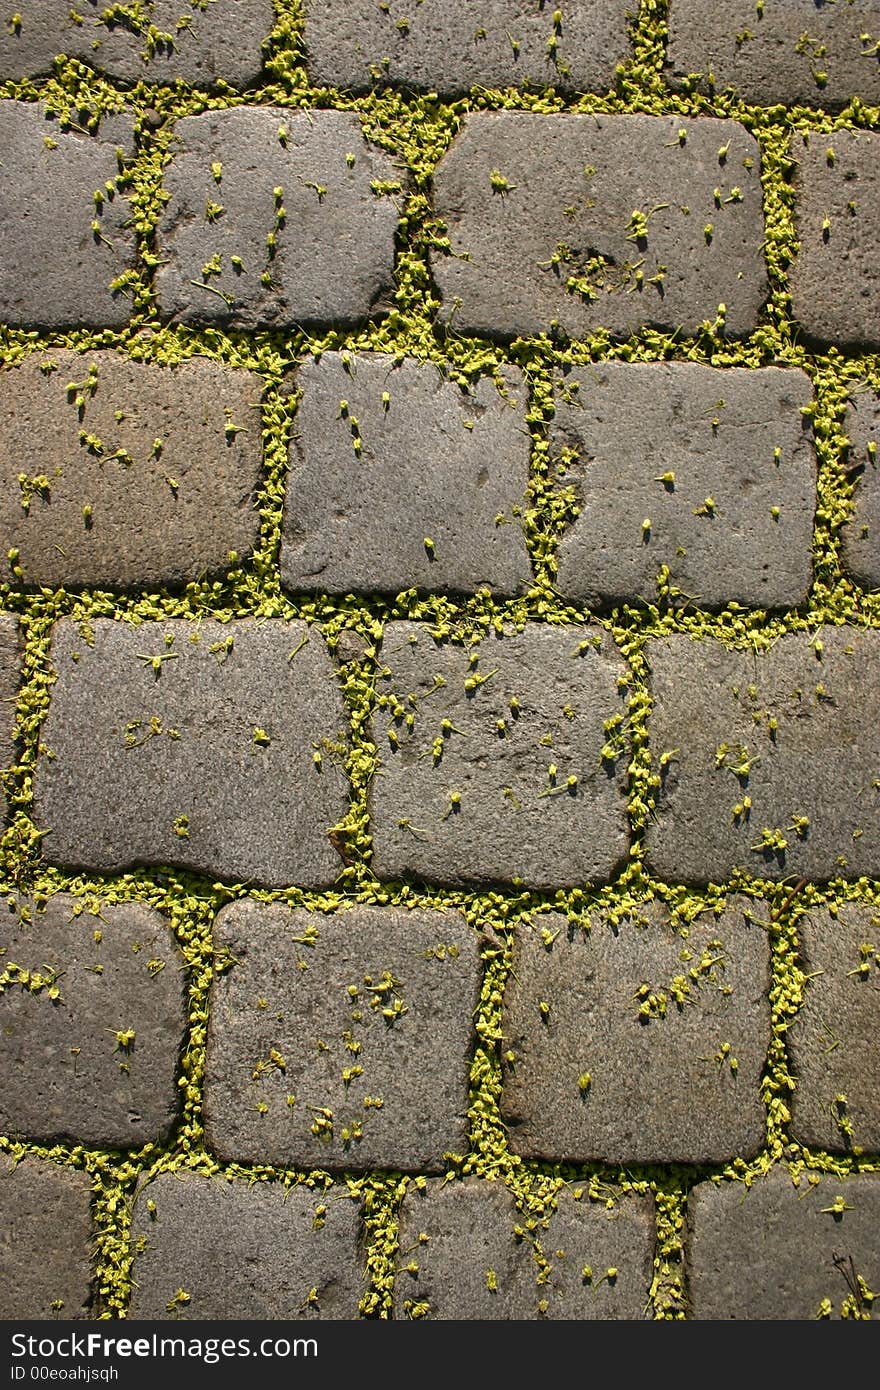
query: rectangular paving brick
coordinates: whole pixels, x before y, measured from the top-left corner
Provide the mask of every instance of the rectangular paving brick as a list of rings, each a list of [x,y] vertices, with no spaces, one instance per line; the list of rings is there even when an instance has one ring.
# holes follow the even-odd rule
[[[129,197],[119,187],[120,160],[130,160],[134,153],[133,123],[129,114],[104,117],[97,134],[62,127],[40,104],[0,100],[0,229],[4,251],[0,267],[0,322],[16,326],[39,325],[52,328],[83,325],[121,327],[131,317],[131,299],[113,284],[136,263]]]
[[[794,141],[796,203],[795,216],[799,250],[789,273],[793,314],[810,338],[842,347],[880,347],[880,266],[876,257],[877,228],[880,217],[880,133],[841,131],[808,135]]]
[[[261,468],[260,378],[197,356],[172,368],[135,362],[108,351],[80,354],[61,350],[34,354],[0,375],[0,554],[17,550],[15,577],[21,582],[39,586],[173,587],[228,568],[230,550],[243,555],[253,548],[260,528],[253,499]]]
[[[874,1293],[880,1285],[880,1258],[876,1236],[880,1215],[880,1176],[870,1173],[846,1178],[803,1173],[796,1187],[786,1169],[774,1168],[767,1177],[755,1180],[749,1189],[739,1182],[698,1184],[690,1193],[685,1244],[685,1262],[691,1316],[697,1319],[794,1320],[844,1316],[844,1305],[849,1304],[848,1316],[853,1318],[859,1279]],[[870,1312],[870,1303],[860,1300],[862,1312]]]
[[[444,1171],[444,1153],[468,1150],[468,1080],[480,981],[478,938],[458,913],[359,907],[331,916],[244,901],[225,907],[216,920],[214,938],[221,965],[213,986],[207,1051],[205,1111],[207,1146],[224,1160],[308,1169]]]
[[[339,111],[297,111],[269,106],[210,111],[178,121],[172,159],[164,172],[168,198],[156,235],[160,262],[155,279],[161,316],[197,324],[224,323],[245,329],[322,324],[352,325],[374,313],[387,311],[393,287],[394,245],[403,175],[391,158],[365,141],[357,115]]]
[[[818,881],[876,875],[880,869],[880,733],[870,713],[880,682],[880,634],[870,630],[824,627],[813,633],[786,633],[766,652],[728,650],[720,642],[677,636],[649,642],[647,649],[654,705],[649,728],[653,758],[662,778],[656,820],[649,825],[646,838],[650,864],[661,878],[689,882],[724,881],[735,869],[772,880],[802,875]]]
[[[853,471],[854,497],[852,516],[844,525],[841,532],[841,557],[843,567],[852,578],[867,590],[880,589],[880,392],[871,391],[866,382],[859,382],[852,387],[844,423],[844,431],[849,441],[846,466]]]
[[[314,889],[332,884],[343,866],[327,834],[348,806],[344,765],[347,722],[333,667],[320,633],[301,622],[241,620],[224,624],[215,620],[124,623],[100,618],[83,626],[65,619],[55,626],[50,656],[56,676],[35,779],[35,816],[48,831],[43,850],[50,862],[112,872],[138,864],[173,864],[215,877],[278,886],[297,883]]]
[[[629,115],[531,114],[507,111],[469,115],[433,178],[435,210],[448,229],[451,252],[434,251],[431,265],[443,299],[441,317],[460,331],[501,337],[539,334],[557,325],[570,336],[585,336],[601,326],[622,337],[645,326],[693,334],[704,321],[715,321],[722,303],[728,333],[747,334],[755,327],[767,286],[762,250],[764,236],[758,145],[740,124],[725,120]]]
[[[758,105],[805,105],[839,109],[856,96],[869,105],[880,103],[880,67],[877,60],[877,45],[880,40],[880,4],[875,0],[830,0],[726,0],[722,6],[715,0],[670,0],[667,78],[676,87],[691,75],[699,75],[698,89],[704,91],[733,89],[742,100]]]
[[[303,393],[292,434],[281,562],[282,582],[290,589],[320,589],[335,593],[374,591],[396,593],[407,589],[469,591],[486,585],[503,594],[528,588],[532,574],[519,515],[526,505],[529,465],[529,436],[525,425],[526,387],[520,372],[503,368],[498,385],[486,376],[468,390],[442,377],[436,366],[385,354],[326,354],[317,363],[307,361],[297,370],[296,383]]]
[[[756,1155],[764,1143],[765,1119],[759,1086],[770,1041],[769,956],[766,934],[745,918],[746,899],[732,898],[719,919],[707,912],[687,927],[674,927],[661,903],[646,904],[635,921],[629,917],[614,925],[597,918],[588,934],[558,913],[545,914],[518,928],[513,963],[504,998],[505,1065],[502,1110],[513,1152],[541,1160],[620,1163],[717,1162]]]
[[[262,69],[261,46],[275,22],[270,0],[145,0],[138,4],[110,5],[104,0],[79,0],[73,8],[67,0],[25,0],[19,23],[5,22],[0,30],[0,80],[51,75],[56,55],[67,54],[123,82],[171,83],[180,80],[209,88],[220,82],[242,87],[257,80]]]
[[[15,704],[21,676],[21,644],[18,628],[18,620],[15,615],[0,611],[0,707],[4,711],[0,724],[0,768],[6,768],[13,762],[15,754],[14,737]],[[0,812],[5,820],[8,804],[5,790],[0,784]]]
[[[559,485],[574,487],[578,516],[560,543],[557,586],[565,598],[590,605],[657,599],[659,572],[668,571],[667,581],[701,607],[719,607],[733,600],[749,606],[786,607],[805,602],[812,576],[812,528],[816,491],[816,464],[809,423],[800,412],[813,398],[809,378],[798,370],[729,368],[721,370],[692,363],[608,363],[571,370],[557,382],[555,413],[549,432],[551,451],[560,461]]]
[[[566,1320],[639,1319],[647,1317],[655,1235],[652,1199],[618,1194],[611,1208],[575,1198],[566,1187],[557,1193],[556,1208],[534,1223],[517,1210],[513,1196],[501,1183],[471,1179],[456,1183],[429,1181],[423,1190],[409,1187],[400,1212],[400,1244],[394,1288],[394,1318],[402,1319],[430,1318],[448,1320]]]
[[[325,1191],[274,1183],[238,1181],[184,1171],[162,1174],[140,1191],[134,1205],[132,1228],[133,1290],[129,1316],[141,1319],[274,1320],[355,1319],[364,1284],[363,1259],[359,1244],[359,1211],[346,1189]]]
[[[82,1319],[91,1316],[91,1252],[93,1235],[90,1208],[92,1182],[86,1173],[29,1156],[17,1164],[6,1154],[0,1155],[0,1320]]]
[[[102,905],[99,916],[90,914],[68,894],[57,894],[38,912],[31,903],[19,902],[18,911],[0,916],[0,1030],[4,1043],[4,1083],[0,1097],[0,1133],[44,1143],[72,1141],[99,1148],[127,1148],[167,1139],[179,1111],[178,1065],[186,1024],[184,964],[167,921],[156,911],[136,902]]]
[[[333,0],[304,0],[306,64],[313,84],[364,90],[393,83],[408,89],[435,91],[444,97],[468,92],[469,88],[552,87],[565,91],[604,91],[614,85],[616,67],[631,53],[626,23],[636,8],[632,0],[572,0],[557,12],[538,0],[481,0],[479,7],[456,0],[432,0],[430,5],[408,4],[401,0],[382,5],[373,0],[348,0],[341,6]]]
[[[797,920],[801,962],[807,977],[802,1007],[786,1032],[796,1086],[792,1099],[792,1132],[799,1141],[811,1147],[836,1152],[880,1152],[880,1098],[876,1082],[880,1072],[880,910],[855,903],[842,903],[834,916],[826,909],[814,908]]]
[[[370,788],[375,873],[381,878],[414,877],[447,884],[503,882],[543,889],[609,878],[628,856],[628,830],[625,811],[626,736],[624,732],[626,667],[609,638],[593,627],[528,625],[521,633],[489,634],[468,646],[434,640],[427,625],[405,622],[386,625],[373,726],[381,764]]]

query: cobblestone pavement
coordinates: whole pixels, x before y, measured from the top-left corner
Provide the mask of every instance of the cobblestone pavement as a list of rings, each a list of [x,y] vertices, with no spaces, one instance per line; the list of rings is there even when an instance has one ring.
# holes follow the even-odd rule
[[[0,19],[0,744],[6,817],[0,852],[0,1318],[867,1319],[880,1292],[880,370],[880,2],[709,0],[322,0],[26,0]]]

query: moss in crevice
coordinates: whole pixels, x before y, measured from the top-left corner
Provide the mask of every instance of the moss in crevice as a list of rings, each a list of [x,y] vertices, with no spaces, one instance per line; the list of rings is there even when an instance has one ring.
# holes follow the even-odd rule
[[[368,1278],[360,1309],[365,1317],[389,1317],[400,1200],[418,1179],[395,1173],[329,1175],[220,1164],[204,1149],[202,1094],[216,911],[243,896],[330,912],[358,903],[460,909],[480,937],[484,974],[470,1071],[468,1151],[448,1158],[448,1175],[502,1180],[511,1192],[542,1273],[542,1224],[564,1185],[584,1200],[606,1203],[622,1190],[654,1194],[659,1225],[650,1308],[656,1318],[684,1317],[681,1239],[688,1192],[697,1180],[752,1182],[776,1162],[796,1175],[880,1170],[876,1156],[812,1153],[792,1140],[787,1106],[793,1084],[785,1036],[802,998],[804,976],[798,954],[798,918],[808,907],[859,902],[880,906],[880,886],[866,880],[793,888],[743,875],[699,890],[656,881],[644,860],[643,835],[655,812],[662,750],[651,746],[648,641],[676,632],[761,652],[785,632],[812,634],[823,623],[880,627],[880,595],[863,592],[840,568],[840,531],[852,510],[854,478],[847,468],[844,416],[847,394],[861,379],[880,391],[880,354],[820,350],[808,344],[792,318],[787,276],[798,247],[793,169],[804,134],[880,128],[880,110],[853,102],[843,111],[750,107],[729,93],[699,94],[694,81],[673,92],[663,82],[668,0],[642,0],[632,25],[632,56],[620,66],[613,90],[600,94],[475,89],[468,97],[446,102],[382,87],[361,96],[311,86],[304,63],[302,17],[297,0],[275,0],[276,23],[265,47],[266,81],[250,93],[143,82],[122,88],[72,59],[59,59],[50,78],[0,84],[0,97],[43,102],[62,119],[92,129],[100,117],[127,108],[134,113],[138,155],[126,173],[140,264],[131,281],[133,320],[121,331],[0,329],[0,361],[9,368],[36,351],[109,348],[138,361],[172,365],[197,354],[256,373],[261,380],[264,464],[257,500],[262,525],[255,554],[230,561],[227,573],[171,594],[24,592],[12,559],[4,557],[0,604],[19,616],[24,644],[23,677],[17,705],[15,762],[3,776],[10,799],[9,824],[0,842],[0,887],[6,894],[71,892],[87,903],[139,900],[166,914],[186,959],[190,1017],[180,1073],[182,1113],[170,1143],[124,1154],[0,1141],[0,1152],[31,1153],[90,1172],[95,1185],[97,1286],[102,1317],[124,1316],[130,1296],[129,1210],[134,1195],[157,1173],[188,1168],[220,1178],[306,1185],[363,1203]],[[111,877],[69,873],[41,860],[41,830],[32,820],[32,784],[40,733],[51,693],[50,630],[60,616],[87,624],[99,615],[127,622],[209,616],[227,621],[246,616],[304,620],[318,626],[337,658],[349,722],[349,810],[336,829],[341,877],[328,892],[250,889],[158,866]],[[740,121],[760,147],[769,298],[757,329],[743,340],[731,339],[718,319],[688,337],[645,329],[618,341],[603,330],[577,342],[549,333],[505,343],[457,333],[454,322],[441,324],[429,256],[449,248],[445,230],[431,207],[434,170],[470,112],[493,110],[714,117]],[[659,898],[683,924],[720,906],[731,891],[750,897],[769,937],[772,960],[772,1040],[761,1085],[767,1118],[766,1142],[758,1158],[699,1168],[537,1164],[515,1155],[501,1118],[502,1000],[517,930],[552,909],[586,927],[603,916],[617,921]],[[600,625],[628,662],[628,801],[633,853],[613,883],[544,893],[516,890],[450,891],[428,885],[379,882],[372,871],[368,794],[377,763],[371,721],[384,625],[400,619],[417,620],[461,643],[499,625],[517,629],[527,621]],[[803,609],[771,614],[730,605],[715,614],[694,608],[661,581],[655,602],[594,612],[566,603],[555,589],[557,545],[571,516],[571,501],[558,486],[548,441],[555,377],[564,370],[608,360],[636,362],[689,361],[717,367],[785,365],[804,369],[816,389],[811,421],[819,465],[813,588]],[[391,598],[286,594],[277,564],[296,393],[290,394],[290,372],[299,359],[333,350],[389,352],[436,363],[462,384],[515,364],[527,381],[531,471],[523,524],[536,581],[525,595],[502,602],[483,592],[462,601],[408,591]],[[358,113],[365,135],[399,162],[405,188],[397,237],[393,301],[389,314],[349,330],[256,332],[166,324],[159,317],[152,281],[159,253],[155,233],[162,209],[161,179],[180,119],[208,110],[271,102],[292,110],[328,107]],[[349,634],[357,634],[363,651],[353,656]]]

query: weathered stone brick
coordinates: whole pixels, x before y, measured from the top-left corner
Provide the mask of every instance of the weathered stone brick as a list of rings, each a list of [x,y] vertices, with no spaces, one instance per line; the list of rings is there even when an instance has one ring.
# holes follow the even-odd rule
[[[525,1236],[524,1222],[509,1191],[500,1183],[470,1179],[460,1183],[429,1182],[423,1190],[409,1188],[400,1212],[400,1244],[394,1290],[395,1318],[427,1317],[448,1320],[509,1320],[547,1318],[557,1320],[640,1319],[647,1316],[655,1234],[652,1200],[620,1194],[613,1209],[578,1200],[565,1188],[558,1193],[556,1210],[548,1213],[533,1235]],[[546,1270],[535,1261],[536,1248],[544,1255]]]
[[[628,831],[625,812],[626,741],[623,734],[625,665],[607,637],[593,628],[528,624],[521,633],[489,633],[469,647],[433,639],[427,625],[392,622],[385,628],[373,735],[380,750],[380,769],[371,786],[375,873],[384,878],[411,876],[444,883],[514,882],[541,889],[609,878],[628,855]]]
[[[399,360],[387,354],[330,354],[297,370],[297,384],[303,391],[292,439],[281,564],[283,583],[292,589],[399,592],[406,589],[470,591],[484,585],[506,594],[529,586],[531,569],[518,514],[525,507],[529,465],[529,439],[525,424],[526,388],[520,373],[511,367],[502,371],[503,396],[489,377],[468,389],[442,378],[434,364]]]
[[[135,265],[135,249],[129,200],[116,186],[121,160],[133,156],[133,123],[128,115],[104,117],[97,134],[66,130],[37,103],[0,101],[0,209],[3,255],[0,265],[0,321],[13,325],[39,325],[54,328],[76,325],[119,327],[130,318],[131,301],[112,284]],[[98,206],[95,192],[104,196]]]
[[[109,351],[81,354],[61,351],[34,355],[0,375],[0,554],[17,549],[22,581],[35,586],[175,587],[228,567],[230,550],[242,554],[253,548],[260,526],[253,499],[261,465],[260,378],[199,357],[170,368],[132,361]]]
[[[656,821],[649,825],[646,838],[650,864],[662,878],[688,882],[723,881],[736,869],[772,879],[803,875],[815,881],[880,873],[880,731],[866,711],[880,683],[880,634],[869,630],[827,627],[816,632],[783,634],[767,652],[728,650],[720,642],[677,636],[650,642],[647,648],[654,702],[650,734],[655,767],[665,752]]]
[[[557,912],[518,928],[513,968],[505,991],[504,1038],[509,1055],[505,1068],[502,1110],[513,1150],[531,1158],[618,1163],[718,1162],[759,1152],[766,1130],[759,1083],[770,1041],[769,962],[766,934],[745,916],[746,900],[734,897],[720,917],[702,916],[685,929],[671,925],[668,911],[658,902],[616,925],[597,919],[588,935]]]
[[[803,967],[807,976],[803,1003],[787,1034],[796,1086],[792,1099],[792,1129],[795,1136],[809,1146],[830,1151],[880,1151],[880,1099],[876,1085],[880,1067],[880,917],[877,908],[846,902],[833,918],[827,909],[812,909],[797,921]]]
[[[300,1320],[355,1318],[364,1286],[363,1261],[359,1246],[359,1212],[346,1189],[325,1192],[273,1183],[235,1182],[185,1171],[162,1174],[138,1194],[132,1222],[133,1291],[130,1315],[135,1318]]]
[[[81,0],[73,9],[67,0],[27,0],[20,24],[5,23],[0,34],[0,77],[5,79],[51,74],[56,55],[67,54],[123,82],[172,82],[181,80],[209,88],[218,82],[241,87],[258,79],[262,67],[261,44],[274,25],[272,0],[214,0],[193,4],[186,0],[150,0],[137,6],[113,7],[100,0]],[[115,18],[113,8],[126,11]]]
[[[332,884],[342,866],[326,832],[345,813],[347,801],[344,769],[346,719],[331,660],[319,632],[300,622],[242,620],[224,624],[215,620],[150,622],[134,626],[99,618],[90,626],[63,619],[55,628],[50,658],[57,677],[43,730],[35,786],[36,817],[49,830],[44,849],[51,862],[113,872],[138,863],[180,865],[204,874],[277,886],[295,883],[314,888]]]
[[[0,1156],[0,1319],[9,1320],[83,1319],[91,1315],[91,1227],[90,1204],[91,1182],[87,1174],[29,1156],[16,1164],[6,1155]]]
[[[425,8],[401,3],[380,6],[373,0],[350,0],[342,7],[330,0],[305,0],[305,42],[307,66],[313,83],[362,90],[391,83],[418,90],[432,90],[445,97],[466,92],[472,87],[553,87],[566,91],[606,90],[614,84],[616,66],[630,55],[627,22],[636,8],[631,0],[575,0],[560,11],[561,21],[554,21],[554,12],[538,0],[482,0],[478,9],[455,0],[434,0]]]
[[[847,572],[865,589],[880,589],[880,466],[880,393],[871,391],[866,383],[857,383],[851,394],[843,429],[850,442],[846,465],[856,473],[853,517],[842,527],[841,540],[842,562]]]
[[[880,1176],[875,1174],[841,1177],[802,1174],[797,1187],[786,1170],[777,1168],[747,1188],[739,1182],[698,1184],[689,1195],[685,1258],[691,1317],[699,1319],[791,1320],[841,1316],[844,1303],[852,1298],[849,1281],[863,1279],[872,1292],[880,1282],[880,1260],[876,1237],[880,1215]]]
[[[733,599],[745,605],[783,607],[805,601],[812,574],[811,544],[817,469],[808,422],[799,412],[813,396],[809,379],[799,370],[730,368],[723,371],[692,363],[606,363],[570,372],[557,383],[556,412],[550,430],[551,448],[561,461],[561,484],[573,487],[579,514],[560,544],[557,586],[565,597],[594,606],[599,602],[657,601],[658,573],[668,569],[668,582],[703,607],[719,607]]]
[[[714,0],[670,0],[667,78],[677,87],[690,75],[700,75],[698,88],[703,91],[732,89],[745,101],[758,105],[810,105],[838,109],[857,96],[871,105],[880,102],[880,66],[877,61],[877,44],[880,39],[880,4],[875,0],[846,0],[846,4],[827,4],[820,0],[763,0],[760,9],[755,0],[727,0],[723,7]]]
[[[338,111],[293,111],[278,107],[242,107],[183,118],[176,126],[177,147],[164,176],[169,198],[157,231],[160,263],[155,280],[162,317],[200,324],[221,322],[247,329],[323,323],[350,325],[387,308],[391,295],[400,172],[390,157],[365,142],[357,115]]]
[[[880,133],[840,131],[831,134],[807,135],[794,143],[796,201],[795,212],[799,249],[789,275],[793,313],[811,339],[830,342],[838,346],[880,346],[880,269],[876,254],[877,227],[880,222]]]
[[[331,916],[244,901],[224,908],[215,925],[215,945],[228,965],[214,983],[207,1050],[205,1114],[208,1146],[223,1159],[309,1169],[391,1169],[443,1171],[443,1153],[467,1150],[468,1079],[480,980],[478,942],[458,913],[360,907]]]
[[[723,303],[727,332],[744,335],[754,327],[766,292],[758,144],[740,125],[726,120],[628,115],[532,114],[499,112],[471,115],[437,168],[434,183],[436,211],[448,228],[452,254],[436,251],[431,262],[443,298],[442,317],[460,331],[503,336],[538,334],[557,324],[568,334],[581,337],[602,326],[624,336],[646,325],[693,334],[705,320],[715,320]]]
[[[20,679],[21,646],[18,630],[18,620],[13,614],[0,612],[0,705],[5,710],[0,724],[0,767],[5,768],[14,760],[14,710]],[[5,819],[7,804],[6,792],[0,783],[0,811]]]
[[[102,906],[100,917],[77,912],[76,900],[63,893],[52,898],[39,913],[27,902],[0,917],[0,968],[10,980],[0,996],[0,1028],[4,1041],[4,1084],[0,1100],[0,1133],[45,1142],[72,1140],[96,1147],[126,1148],[167,1138],[180,1107],[175,1075],[186,1026],[184,965],[167,922],[156,912],[136,902]]]

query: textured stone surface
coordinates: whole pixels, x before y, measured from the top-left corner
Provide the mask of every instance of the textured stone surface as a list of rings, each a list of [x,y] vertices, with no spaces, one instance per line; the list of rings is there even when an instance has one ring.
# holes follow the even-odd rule
[[[331,917],[245,902],[226,907],[215,923],[215,945],[231,963],[213,986],[206,1073],[206,1129],[208,1146],[223,1159],[304,1168],[444,1170],[443,1153],[467,1150],[468,1077],[480,980],[478,940],[458,913],[358,907]]]
[[[722,6],[715,0],[670,0],[667,76],[674,86],[692,74],[700,74],[699,90],[733,88],[742,99],[755,105],[810,105],[838,109],[857,96],[870,105],[880,103],[880,65],[876,54],[880,37],[880,4],[875,0],[846,0],[846,4],[823,0],[763,0],[760,12],[755,0],[727,0]]]
[[[18,631],[18,619],[12,614],[0,611],[0,707],[2,714],[0,721],[0,767],[6,768],[14,759],[14,740],[13,736],[15,704],[20,678],[21,646]],[[0,811],[5,819],[7,800],[5,790],[0,786]]]
[[[529,439],[525,424],[526,392],[521,373],[509,367],[502,372],[503,396],[489,377],[467,390],[443,378],[434,364],[407,360],[397,366],[391,354],[324,354],[318,363],[306,362],[297,372],[297,386],[303,391],[292,438],[281,564],[283,583],[292,589],[399,592],[406,589],[471,591],[485,584],[505,594],[527,587],[532,574],[521,525],[513,509],[524,509],[529,467]]]
[[[346,719],[331,662],[319,632],[300,622],[239,620],[233,623],[172,621],[134,626],[100,618],[84,631],[69,619],[56,624],[50,657],[57,677],[41,739],[43,749],[36,775],[36,818],[48,830],[43,851],[52,862],[114,872],[138,863],[176,864],[215,877],[277,886],[295,883],[314,888],[331,884],[343,866],[326,832],[345,813],[347,802],[344,768]]]
[[[554,912],[518,929],[514,962],[505,993],[504,1039],[513,1058],[506,1063],[502,1107],[512,1149],[531,1158],[618,1163],[716,1162],[757,1153],[764,1142],[765,1122],[759,1087],[770,1039],[769,957],[766,933],[745,918],[746,899],[734,898],[719,919],[706,913],[684,930],[671,927],[668,912],[658,903],[645,906],[639,922],[627,918],[615,926],[597,918],[588,935]]]
[[[544,1318],[560,1320],[635,1319],[646,1317],[655,1237],[652,1201],[637,1197],[622,1197],[612,1210],[573,1197],[567,1188],[559,1192],[557,1210],[528,1237],[512,1196],[500,1182],[470,1180],[460,1183],[429,1182],[423,1192],[410,1187],[400,1212],[400,1246],[394,1292],[394,1317],[423,1316],[448,1320],[507,1320]],[[540,1280],[535,1248],[540,1248],[549,1267],[546,1279]]]
[[[471,115],[438,166],[434,181],[436,211],[448,228],[452,254],[434,252],[431,265],[443,298],[442,317],[460,331],[503,336],[532,335],[558,325],[571,336],[582,336],[601,326],[623,336],[645,325],[692,333],[725,304],[727,332],[744,335],[754,327],[767,287],[761,248],[764,236],[758,144],[738,123],[724,120],[642,116],[546,115],[500,112]]]
[[[364,1283],[357,1204],[343,1191],[324,1192],[276,1184],[236,1182],[184,1172],[161,1175],[140,1192],[134,1207],[132,1238],[134,1284],[130,1317],[163,1320],[167,1318],[285,1320],[355,1318]]]
[[[546,888],[608,878],[628,855],[625,803],[626,740],[621,729],[626,703],[617,683],[627,669],[610,640],[594,628],[527,625],[523,633],[490,634],[471,647],[436,642],[426,624],[388,623],[382,647],[377,710],[373,721],[381,765],[370,792],[374,840],[373,869],[380,878],[414,877],[451,884],[496,881]]]
[[[880,913],[876,908],[845,902],[833,918],[827,909],[813,908],[797,922],[803,968],[807,976],[803,1005],[786,1032],[796,1085],[791,1104],[793,1133],[803,1144],[830,1151],[880,1151],[880,1097],[876,1083],[880,1072]]]
[[[812,527],[816,490],[816,462],[808,421],[799,412],[813,398],[809,378],[798,370],[728,368],[723,371],[692,363],[610,363],[572,370],[557,383],[556,412],[550,428],[551,449],[562,461],[561,484],[574,487],[579,514],[560,544],[557,586],[565,598],[595,606],[596,602],[657,601],[658,572],[666,566],[671,584],[702,607],[718,607],[732,600],[748,605],[782,607],[804,602],[812,574]]]
[[[850,442],[846,466],[855,471],[854,507],[852,517],[842,528],[841,539],[842,563],[847,572],[864,588],[874,590],[880,588],[880,393],[871,391],[866,383],[858,383],[851,393],[844,424],[844,431]]]
[[[0,79],[51,74],[55,55],[68,54],[122,81],[172,82],[178,79],[208,88],[219,81],[241,87],[258,78],[262,65],[260,47],[274,24],[272,0],[207,0],[207,4],[194,4],[189,0],[151,0],[127,7],[131,20],[109,18],[114,8],[101,0],[79,0],[74,8],[65,0],[28,0],[22,7],[22,24],[4,23],[0,32]]]
[[[655,766],[664,752],[672,755],[662,767],[657,818],[647,829],[648,860],[661,878],[688,882],[723,881],[737,868],[771,880],[802,875],[820,882],[835,877],[876,876],[880,869],[880,734],[870,712],[880,683],[880,632],[826,626],[813,634],[783,634],[767,652],[733,651],[707,638],[696,644],[683,635],[652,641],[646,646],[654,703],[649,732]]]
[[[876,1237],[880,1215],[880,1175],[868,1174],[846,1178],[825,1176],[811,1186],[804,1174],[796,1188],[786,1170],[777,1168],[747,1189],[742,1183],[698,1184],[689,1197],[685,1250],[690,1316],[700,1319],[813,1319],[821,1312],[839,1318],[842,1304],[850,1295],[846,1274],[855,1282],[859,1275],[873,1292],[880,1286],[880,1256]],[[831,1210],[840,1199],[847,1210]],[[842,1260],[842,1268],[835,1267],[835,1258]],[[826,1298],[831,1308],[821,1309]]]
[[[160,262],[155,281],[162,317],[200,324],[220,322],[247,329],[333,323],[349,326],[389,307],[392,276],[401,174],[390,157],[365,142],[357,115],[335,111],[293,111],[278,107],[247,107],[189,116],[177,122],[175,151],[164,175],[169,197],[157,233]]]
[[[87,1174],[30,1157],[15,1165],[6,1154],[0,1156],[0,1320],[79,1319],[88,1317],[91,1303],[91,1225],[90,1206],[91,1182]]]
[[[472,86],[499,88],[512,86],[553,87],[567,91],[606,90],[614,85],[616,66],[630,55],[626,21],[635,11],[633,0],[575,0],[563,7],[561,23],[554,23],[553,10],[538,0],[482,0],[478,8],[455,0],[433,0],[427,5],[409,5],[399,0],[382,7],[373,0],[347,0],[343,6],[332,0],[305,0],[305,43],[307,67],[313,83],[361,90],[391,84],[448,95],[467,92]]]
[[[677,1245],[693,1187],[789,1165],[808,1174],[878,1168],[879,738],[880,519],[873,516],[880,424],[878,105],[846,97],[848,69],[880,82],[878,0],[732,0],[697,11],[713,76],[682,76],[682,0],[263,0],[16,0],[0,18],[0,61],[34,69],[0,82],[0,789],[8,798],[0,872],[0,1148],[85,1171],[98,1189],[80,1211],[81,1317],[139,1312],[136,1261],[168,1258],[149,1295],[160,1320],[252,1314],[289,1325],[304,1313],[499,1321],[555,1319],[686,1314],[688,1272]],[[109,926],[72,908],[124,899],[162,914],[160,937],[184,950],[122,950]],[[144,981],[134,1003],[185,989],[186,1021],[148,1049],[152,1015],[119,1010],[121,965]],[[71,1229],[60,1211],[24,1240],[23,1315],[54,1311],[30,1290]],[[325,1280],[305,1251],[327,1210],[351,1213],[353,1235]],[[209,1196],[173,1218],[146,1186],[166,1171],[199,1173]],[[21,933],[3,898],[44,906],[55,889],[75,899],[62,922]],[[473,1180],[487,1185],[462,1216],[420,1224],[418,1188],[440,1201]],[[658,1203],[621,1251],[578,1223],[621,1234],[630,1187]],[[311,1201],[293,1238],[275,1222],[288,1185]],[[278,1199],[246,1223],[222,1204],[228,1183],[251,1212],[252,1188]],[[759,105],[796,80],[808,105]],[[745,1286],[753,1263],[747,1238],[731,1253]],[[826,1265],[840,1314],[850,1276]],[[556,1187],[577,1238],[549,1211]],[[85,1042],[71,1034],[74,1004],[91,1025]],[[352,1291],[334,1305],[330,1284],[343,1274]],[[861,54],[839,41],[855,18]]]
[[[880,267],[876,254],[878,227],[880,223],[880,133],[836,131],[831,134],[813,134],[793,142],[796,196],[795,213],[799,250],[790,271],[792,312],[810,338],[841,346],[880,346]]]
[[[124,1148],[166,1139],[178,1113],[177,1067],[186,1025],[184,964],[166,919],[139,902],[103,906],[99,917],[84,912],[71,896],[55,895],[40,913],[24,902],[18,911],[0,915],[0,970],[12,979],[0,995],[0,1028],[4,1049],[4,1082],[0,1099],[0,1133],[42,1142],[78,1141],[94,1147]],[[23,971],[46,982],[39,989],[20,983]]]
[[[127,196],[115,187],[120,168],[117,150],[128,160],[134,153],[132,120],[126,115],[104,117],[97,135],[62,129],[59,120],[50,118],[41,104],[0,100],[0,231],[4,251],[0,267],[0,321],[12,325],[40,325],[53,328],[75,325],[120,327],[131,317],[131,299],[111,284],[135,264],[134,237],[130,226],[131,210]],[[95,191],[105,195],[100,207],[96,206]]]
[[[177,586],[228,567],[230,550],[243,555],[253,548],[260,526],[253,499],[261,468],[260,378],[199,357],[170,368],[134,362],[111,352],[81,354],[60,351],[34,354],[0,376],[0,554],[15,547],[25,583],[54,586],[144,587]],[[35,474],[46,480],[42,486],[31,481]]]

